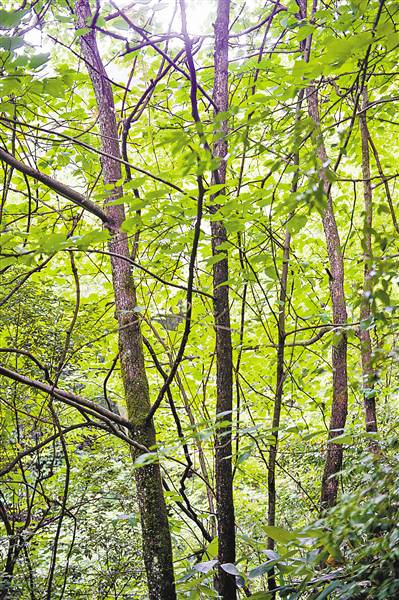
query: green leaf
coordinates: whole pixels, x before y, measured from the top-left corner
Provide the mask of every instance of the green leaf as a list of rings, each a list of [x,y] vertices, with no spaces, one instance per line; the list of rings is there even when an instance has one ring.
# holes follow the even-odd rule
[[[55,98],[61,98],[61,99],[65,97],[65,86],[62,77],[51,77],[43,80],[43,92]]]
[[[203,597],[208,598],[217,598],[219,597],[217,592],[213,589],[209,587],[199,583],[197,589]],[[198,597],[201,598],[201,596]]]
[[[206,555],[210,558],[216,557],[218,552],[218,537],[216,536],[207,546],[205,551]]]
[[[80,37],[85,35],[91,31],[92,30],[88,27],[84,27],[86,28],[81,28],[76,30],[75,33],[76,36]]]
[[[261,576],[268,572],[276,563],[276,560],[270,560],[260,565],[249,571],[248,576],[251,579],[253,579]]]
[[[237,465],[239,465],[243,463],[251,456],[252,448],[251,449],[244,451],[240,451],[238,455],[237,456],[235,463]]]
[[[293,533],[285,529],[279,527],[271,526],[265,526],[264,529],[267,535],[274,540],[279,543],[286,544],[291,541],[298,537]]]
[[[324,589],[321,594],[320,594],[314,599],[317,600],[324,600],[324,599],[329,597],[330,593],[336,589],[341,585],[342,585],[340,581],[334,581]]]
[[[13,103],[9,102],[4,102],[0,103],[0,112],[4,112],[8,114],[13,115],[15,110],[15,106]]]
[[[222,569],[229,574],[237,576],[240,576],[240,573],[236,566],[232,563],[223,563],[225,564],[220,564],[220,568]]]
[[[56,252],[62,248],[66,246],[68,241],[66,237],[66,234],[62,233],[52,233],[54,234],[49,234],[45,236],[41,237],[39,244],[40,249],[48,254],[52,254]]]
[[[31,57],[29,62],[32,69],[36,69],[44,64],[48,61],[50,57],[50,53],[40,53]]]
[[[14,36],[15,37],[7,36],[0,36],[0,47],[5,49],[6,50],[11,51],[21,47],[24,45],[24,40],[22,37]]]
[[[300,26],[298,32],[295,37],[298,42],[300,42],[307,38],[308,36],[314,32],[315,28],[314,26],[307,24],[303,24],[305,25]]]
[[[93,245],[106,242],[109,238],[109,234],[108,230],[94,230],[85,234],[82,236],[73,236],[72,240],[78,248],[84,249],[88,248]]]
[[[226,258],[226,254],[224,252],[220,252],[216,254],[207,259],[207,266],[209,267],[220,262]]]
[[[122,30],[126,31],[130,29],[130,27],[126,20],[121,17],[118,17],[112,20],[112,26],[120,30]]]
[[[155,452],[148,452],[142,454],[134,461],[134,465],[132,465],[136,468],[139,468],[149,464],[153,464],[159,460],[158,454]]]
[[[353,444],[353,437],[352,435],[347,433],[348,434],[343,434],[335,437],[329,440],[328,439],[328,443],[341,445],[346,444],[350,445]]]
[[[293,216],[290,220],[288,224],[288,228],[290,232],[290,233],[294,234],[300,231],[306,224],[308,220],[307,216],[302,214],[298,214]]]
[[[23,18],[28,11],[26,10],[19,10],[7,11],[0,8],[0,29],[4,30],[13,28],[20,24]]]
[[[377,391],[373,388],[363,388],[363,393],[365,397],[366,398],[368,399],[376,397],[377,393]]]
[[[388,294],[384,289],[380,288],[374,294],[374,296],[380,300],[385,306],[390,306],[391,302],[390,298]]]

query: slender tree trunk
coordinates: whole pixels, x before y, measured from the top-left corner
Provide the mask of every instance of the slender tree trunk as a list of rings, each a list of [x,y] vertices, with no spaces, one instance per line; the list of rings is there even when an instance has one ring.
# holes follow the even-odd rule
[[[129,263],[117,256],[129,258],[130,254],[127,235],[120,229],[125,217],[124,204],[115,206],[106,204],[106,213],[111,222],[109,250],[112,254],[111,261],[116,310],[119,328],[119,354],[129,420],[132,425],[135,438],[139,443],[148,447],[153,446],[156,440],[153,422],[146,424],[146,418],[150,408],[149,388],[145,369],[140,324],[134,309],[136,305],[136,292]],[[135,470],[135,476],[142,528],[143,551],[148,583],[148,596],[150,600],[175,600],[176,596],[174,582],[172,548],[159,464],[155,463]],[[120,159],[120,152],[113,94],[96,43],[95,31],[92,29],[81,37],[81,50],[91,79],[97,102],[102,149],[107,155],[102,157],[102,164],[104,183],[116,185],[108,197],[108,202],[118,199],[124,194],[119,183],[122,177],[120,163],[112,158]],[[90,27],[92,16],[88,0],[78,0],[75,5],[78,28]],[[138,454],[137,450],[133,450],[133,459],[137,458]]]
[[[274,439],[269,449],[268,472],[268,526],[275,526],[276,522],[276,462],[278,449],[279,431],[285,373],[284,363],[286,332],[286,317],[287,287],[291,241],[291,236],[287,226],[285,234],[285,238],[283,252],[283,262],[281,274],[279,300],[278,333],[278,337],[276,369],[276,385],[272,424],[272,434]],[[304,93],[303,90],[299,93],[296,111],[295,122],[296,126],[300,120]],[[291,193],[296,194],[298,187],[298,178],[299,174],[298,169],[294,174],[291,187]],[[273,590],[276,586],[274,574],[274,569],[271,569],[268,580],[269,590]],[[293,162],[297,167],[299,164],[299,152],[295,148]],[[268,537],[268,549],[273,550],[275,546],[274,538]],[[294,143],[296,146],[299,140],[295,139]]]
[[[213,265],[214,316],[216,332],[217,388],[216,421],[227,421],[229,425],[218,428],[216,438],[215,461],[217,525],[218,533],[218,558],[220,564],[235,562],[235,528],[232,465],[232,426],[233,388],[232,347],[230,323],[229,286],[225,284],[228,280],[228,259],[225,248],[227,238],[225,226],[222,221],[211,221],[212,251],[214,256],[224,253],[224,258]],[[216,21],[214,26],[215,32],[214,64],[215,72],[213,99],[216,106],[216,113],[228,111],[228,47],[230,0],[218,0]],[[214,156],[221,158],[221,162],[212,182],[224,184],[226,180],[227,130],[227,121],[222,119],[218,133],[220,137],[214,144]],[[224,600],[236,600],[236,588],[235,577],[227,573],[219,567],[217,582],[219,595]],[[212,212],[216,212],[219,207],[215,204]],[[219,248],[223,243],[224,249]]]
[[[334,214],[333,203],[327,171],[328,158],[320,128],[320,119],[317,88],[311,84],[307,89],[308,112],[316,127],[317,137],[317,154],[321,164],[320,175],[324,190],[327,195],[327,204],[323,212],[322,219],[327,246],[329,262],[330,293],[332,302],[333,321],[336,326],[345,325],[347,318],[346,304],[344,290],[344,266],[339,234]],[[333,444],[334,438],[342,434],[346,423],[348,395],[347,382],[347,334],[343,328],[339,334],[339,339],[334,342],[332,350],[333,386],[333,397],[325,466],[322,481],[321,504],[322,510],[335,504],[338,491],[338,474],[341,469],[343,460],[343,444]]]
[[[21,549],[19,536],[10,528],[10,524],[6,515],[7,522],[3,520],[8,536],[8,546],[7,555],[3,572],[0,575],[0,600],[6,600],[12,598],[14,595],[12,588],[13,587],[14,569]],[[3,510],[6,516],[5,507],[1,506],[0,509],[0,516],[2,516]]]
[[[373,284],[372,277],[372,242],[371,235],[373,214],[372,199],[372,191],[370,175],[369,136],[367,122],[368,93],[366,87],[363,91],[362,113],[359,117],[362,148],[362,168],[364,195],[363,247],[364,265],[364,274],[363,295],[360,313],[361,321],[368,321],[371,316],[370,304]],[[377,432],[377,424],[375,394],[374,388],[375,376],[372,361],[372,343],[369,329],[361,328],[359,332],[361,351],[365,420],[366,432]],[[377,446],[374,442],[371,446],[372,450],[377,450]]]
[[[213,539],[216,535],[216,525],[214,517],[215,511],[214,493],[210,481],[209,473],[207,465],[205,453],[201,441],[195,438],[194,442],[197,448],[199,463],[203,479],[206,485],[206,491],[209,511],[212,518],[210,525],[210,534]],[[176,382],[179,388],[183,401],[184,405],[191,427],[195,428],[196,422],[190,405],[190,401],[179,374],[176,372]]]
[[[395,207],[390,189],[388,180],[384,172],[383,167],[381,163],[378,150],[368,130],[368,140],[373,153],[378,172],[382,182],[383,182],[386,194],[386,198],[388,202],[388,205],[392,220],[393,225],[397,233],[399,233],[399,226],[395,211]]]
[[[278,335],[277,360],[276,367],[276,386],[272,424],[272,430],[273,442],[269,448],[268,473],[268,526],[275,526],[276,522],[276,459],[277,457],[280,420],[284,379],[285,375],[284,360],[286,331],[285,333],[286,311],[286,295],[289,263],[290,247],[291,237],[287,227],[285,237],[283,255],[283,263],[281,276],[279,300]],[[269,591],[276,588],[275,572],[273,568],[269,573],[268,583]],[[273,550],[275,546],[274,538],[268,537],[268,549]]]

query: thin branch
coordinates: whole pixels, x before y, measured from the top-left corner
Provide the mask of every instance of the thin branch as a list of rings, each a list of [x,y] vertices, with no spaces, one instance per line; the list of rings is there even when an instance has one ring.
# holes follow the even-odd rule
[[[104,417],[108,420],[131,430],[132,426],[128,420],[114,413],[92,401],[86,399],[78,395],[60,389],[36,380],[31,379],[17,372],[0,365],[0,374],[8,378],[56,397],[63,402],[70,404],[78,408],[87,409],[95,413],[98,418]],[[145,448],[140,444],[133,443],[142,450]]]
[[[67,185],[62,183],[48,175],[40,171],[29,166],[22,162],[2,148],[0,148],[0,160],[24,174],[39,181],[65,198],[71,201],[76,205],[86,210],[92,214],[100,218],[104,223],[108,223],[108,218],[104,212],[97,205],[87,198]]]

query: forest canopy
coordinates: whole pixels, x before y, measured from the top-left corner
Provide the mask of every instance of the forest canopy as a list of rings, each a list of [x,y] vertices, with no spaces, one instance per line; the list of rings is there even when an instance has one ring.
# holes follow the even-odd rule
[[[0,599],[41,600],[199,600],[394,599],[399,596],[398,283],[399,235],[398,195],[399,1],[381,0],[0,0],[0,418]]]

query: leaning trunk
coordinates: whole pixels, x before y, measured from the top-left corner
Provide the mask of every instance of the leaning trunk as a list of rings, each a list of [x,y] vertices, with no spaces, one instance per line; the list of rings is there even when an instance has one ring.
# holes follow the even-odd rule
[[[119,354],[129,420],[137,442],[147,447],[153,446],[156,441],[153,420],[146,424],[146,418],[150,409],[149,388],[145,369],[140,324],[135,311],[136,303],[136,292],[129,263],[130,254],[127,235],[122,231],[121,226],[126,217],[123,204],[113,206],[112,202],[123,196],[123,189],[116,183],[121,181],[120,152],[114,103],[112,90],[99,54],[94,30],[92,29],[81,37],[81,49],[92,83],[98,106],[101,147],[103,152],[102,165],[104,183],[115,185],[109,196],[106,211],[111,224],[109,245],[116,310],[119,329]],[[173,571],[172,548],[159,464],[155,463],[135,470],[135,476],[142,528],[143,551],[148,583],[148,596],[150,600],[176,600]],[[92,16],[88,0],[78,0],[75,6],[78,28],[82,29],[90,26]],[[139,454],[135,448],[132,452],[134,460]]]
[[[228,277],[228,258],[225,250],[227,238],[225,226],[222,221],[211,221],[212,251],[214,256],[225,254],[222,259],[213,265],[214,318],[216,333],[217,389],[216,419],[228,424],[217,428],[215,456],[216,500],[218,539],[218,558],[220,564],[235,562],[235,525],[233,491],[231,424],[233,399],[232,354]],[[219,0],[215,25],[215,48],[214,52],[215,74],[213,99],[216,107],[216,113],[228,111],[228,45],[230,0]],[[224,184],[226,180],[227,130],[227,121],[222,119],[218,133],[218,138],[215,143],[213,153],[221,162],[213,177],[213,183]],[[224,600],[234,600],[236,596],[235,577],[227,573],[219,567],[217,582],[219,595]],[[216,197],[212,212],[216,212],[218,208]]]

